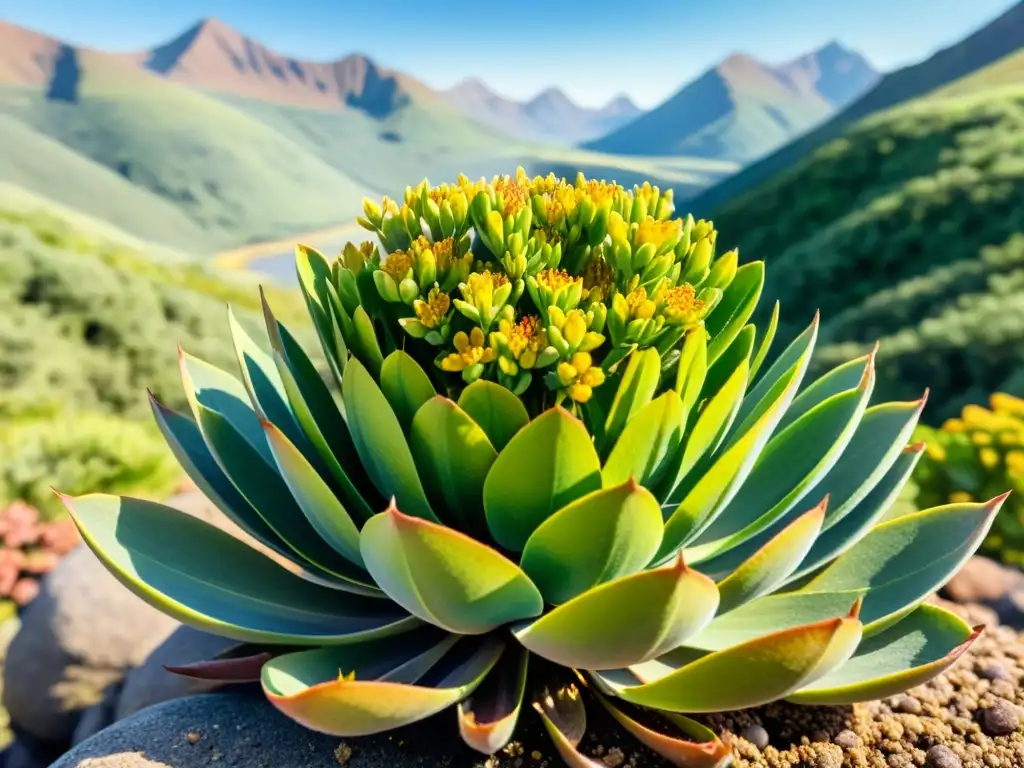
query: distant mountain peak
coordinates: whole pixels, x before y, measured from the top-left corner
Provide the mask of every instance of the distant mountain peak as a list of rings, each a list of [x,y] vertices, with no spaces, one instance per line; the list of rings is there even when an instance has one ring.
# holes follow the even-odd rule
[[[620,93],[609,100],[601,109],[602,112],[615,114],[632,113],[638,114],[642,111],[635,103],[628,94]]]
[[[539,107],[578,108],[578,105],[563,91],[559,87],[552,86],[543,90],[526,103],[527,108]]]

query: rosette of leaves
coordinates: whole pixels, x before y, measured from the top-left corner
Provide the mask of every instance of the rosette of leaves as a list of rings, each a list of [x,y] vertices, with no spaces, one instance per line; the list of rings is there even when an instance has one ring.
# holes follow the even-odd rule
[[[267,556],[202,522],[151,502],[101,495],[65,499],[88,544],[118,578],[151,604],[188,624],[241,641],[227,656],[176,671],[213,680],[258,680],[276,708],[309,728],[348,737],[387,731],[451,708],[464,741],[486,755],[507,745],[524,710],[536,710],[569,766],[600,765],[580,751],[588,701],[606,709],[626,731],[679,766],[722,766],[730,761],[729,748],[687,715],[751,707],[782,699],[807,704],[842,704],[892,695],[940,674],[965,651],[979,631],[926,600],[979,546],[1004,498],[947,505],[880,523],[920,456],[923,446],[908,444],[925,401],[873,403],[874,357],[868,354],[805,382],[819,321],[770,356],[779,309],[763,332],[748,323],[763,290],[763,264],[717,253],[712,222],[674,217],[671,193],[578,179],[530,178],[517,176],[407,190],[405,201],[366,205],[363,222],[381,244],[349,245],[333,263],[308,247],[297,248],[297,273],[331,373],[325,378],[268,306],[265,347],[229,317],[240,366],[228,373],[181,353],[181,372],[192,413],[178,413],[154,402],[155,418],[186,471],[223,511],[274,556]]]
[[[1024,506],[1020,492],[1024,491],[1024,399],[1004,393],[995,393],[990,398],[989,406],[967,405],[959,418],[948,419],[939,430],[920,426],[918,437],[929,445],[912,479],[917,489],[912,498],[916,506],[967,502],[982,498],[993,489],[1009,489],[1015,492],[1004,505],[980,549],[981,553],[1011,565],[1024,566]]]

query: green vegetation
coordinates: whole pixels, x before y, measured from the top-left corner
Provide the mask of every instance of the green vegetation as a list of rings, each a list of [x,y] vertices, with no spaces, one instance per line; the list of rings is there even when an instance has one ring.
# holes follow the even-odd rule
[[[913,400],[928,386],[932,387],[927,419],[940,420],[995,391],[1024,392],[1024,86],[1001,86],[975,94],[919,100],[866,119],[780,176],[714,211],[716,225],[734,234],[742,255],[767,260],[771,268],[766,290],[781,300],[783,315],[780,334],[792,333],[820,307],[830,316],[822,324],[818,368],[869,350],[877,338],[882,342],[878,356],[879,389],[887,396]]]
[[[676,765],[726,765],[732,748],[684,713],[721,712],[786,700],[809,705],[842,705],[890,696],[938,676],[964,653],[978,633],[953,613],[924,601],[975,552],[1003,499],[943,506],[877,525],[921,455],[908,441],[921,413],[920,403],[873,403],[875,378],[870,355],[845,362],[815,381],[806,378],[818,324],[810,325],[758,376],[775,334],[749,323],[764,287],[764,262],[738,265],[736,251],[719,252],[712,223],[674,216],[673,196],[649,185],[632,189],[579,177],[574,183],[522,173],[483,183],[415,187],[404,200],[366,203],[361,221],[382,246],[348,244],[333,261],[308,248],[296,253],[302,291],[340,396],[337,400],[281,322],[268,312],[262,339],[274,356],[245,355],[240,377],[185,353],[187,411],[158,407],[161,429],[198,487],[211,488],[228,517],[295,568],[281,569],[232,536],[164,505],[99,493],[65,500],[87,544],[114,575],[154,607],[187,624],[250,644],[248,653],[178,669],[186,675],[260,683],[274,706],[306,727],[345,738],[387,732],[449,709],[467,745],[488,756],[513,740],[519,714],[532,704],[568,766],[597,764],[580,750],[588,701]],[[236,345],[249,350],[261,342],[235,325]]]
[[[906,500],[919,509],[940,504],[969,502],[1012,490],[982,548],[981,552],[1008,564],[1024,568],[1024,399],[998,393],[990,398],[990,409],[975,404],[965,407],[960,417],[948,420],[940,429],[921,427],[916,437],[929,445],[909,487]]]
[[[107,487],[159,495],[180,478],[171,456],[159,440],[145,396],[146,387],[180,405],[180,383],[175,364],[175,342],[185,343],[227,366],[236,361],[230,340],[223,330],[227,302],[245,323],[259,322],[259,299],[252,281],[228,278],[195,263],[173,258],[152,259],[135,238],[81,216],[70,216],[51,203],[8,186],[0,189],[0,454],[4,459],[0,479],[0,504],[21,497],[48,511],[55,507],[49,484],[81,489]],[[284,318],[304,311],[297,296],[272,290],[268,300]]]

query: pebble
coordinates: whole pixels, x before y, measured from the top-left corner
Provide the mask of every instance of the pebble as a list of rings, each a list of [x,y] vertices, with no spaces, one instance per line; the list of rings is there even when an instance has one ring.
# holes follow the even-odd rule
[[[981,668],[978,672],[979,677],[992,681],[999,680],[1005,680],[1009,676],[1006,670],[1002,665],[996,664],[990,664]]]
[[[749,726],[741,733],[741,737],[747,740],[760,750],[764,750],[769,744],[769,735],[765,728],[757,723]]]
[[[853,749],[861,745],[861,738],[851,730],[847,729],[842,731],[833,738],[833,743],[845,749]]]
[[[894,711],[904,714],[912,714],[916,715],[922,713],[922,706],[919,700],[911,696],[901,695],[894,700],[892,707]]]
[[[1016,731],[1020,724],[1020,718],[1018,713],[1012,705],[1004,700],[998,700],[994,705],[981,711],[981,725],[986,734],[992,736],[1003,736],[1008,735]]]
[[[926,764],[927,768],[962,768],[962,762],[958,756],[948,747],[944,745],[935,745],[928,750],[926,754]]]

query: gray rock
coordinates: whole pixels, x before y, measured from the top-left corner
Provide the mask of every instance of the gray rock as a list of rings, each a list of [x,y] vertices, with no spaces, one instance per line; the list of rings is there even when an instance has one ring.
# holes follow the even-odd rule
[[[139,664],[180,624],[149,606],[118,582],[84,545],[71,552],[43,582],[41,593],[22,613],[22,626],[10,645],[4,666],[3,703],[16,727],[40,739],[67,744],[71,740],[79,717],[87,709],[102,702],[106,689],[121,682],[128,670]],[[250,540],[202,495],[194,492],[171,499],[170,504],[246,540]]]
[[[935,745],[930,748],[926,754],[926,764],[927,768],[962,768],[962,763],[959,757],[948,747],[944,745]]]
[[[766,729],[762,726],[758,724],[752,724],[745,729],[740,735],[760,750],[764,750],[769,745],[770,741],[769,735]]]
[[[120,584],[85,546],[78,547],[44,580],[41,592],[22,614],[22,627],[11,643],[4,666],[3,703],[15,724],[42,740],[70,741],[80,712],[102,700],[104,689],[122,679],[127,669],[141,662],[177,625],[176,621],[151,608]]]
[[[460,743],[452,711],[391,734],[355,739],[341,739],[309,731],[280,714],[258,692],[250,694],[234,693],[209,694],[173,700],[143,710],[119,722],[78,745],[53,764],[50,768],[207,768],[214,763],[239,768],[336,768],[350,757],[353,768],[466,768],[479,765],[485,759]],[[550,755],[553,751],[549,742],[545,749]]]
[[[1020,717],[1015,707],[1007,701],[1001,699],[996,701],[994,705],[981,711],[981,723],[983,731],[989,736],[1004,736],[1014,732],[1020,727]]]
[[[128,673],[114,711],[114,721],[120,720],[131,715],[148,706],[182,697],[210,691],[216,688],[217,684],[198,681],[168,672],[164,667],[184,664],[211,659],[236,643],[231,640],[204,632],[187,626],[180,626],[149,655],[145,662]]]

